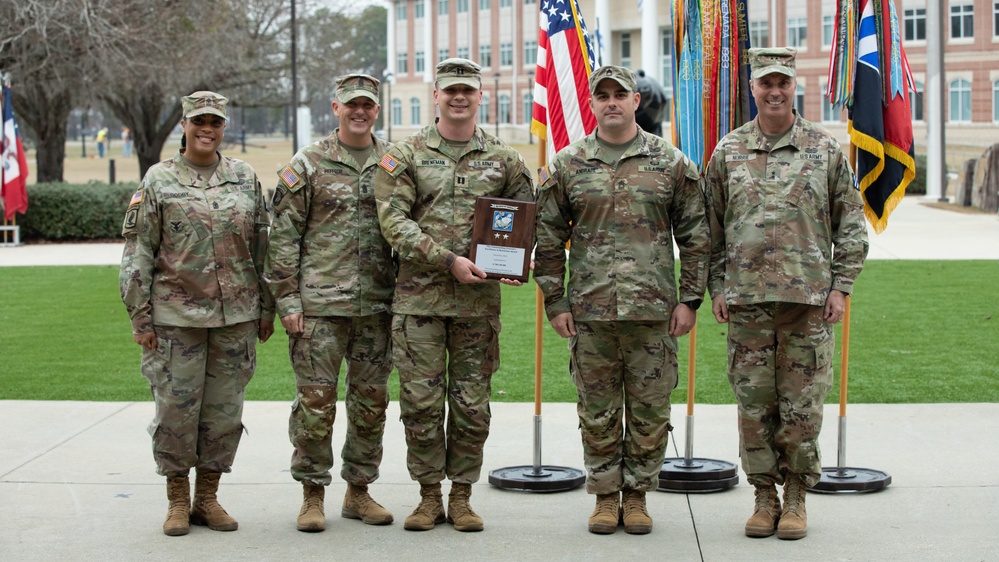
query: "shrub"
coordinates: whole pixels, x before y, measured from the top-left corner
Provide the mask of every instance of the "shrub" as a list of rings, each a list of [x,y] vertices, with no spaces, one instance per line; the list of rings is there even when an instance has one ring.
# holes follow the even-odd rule
[[[48,183],[28,185],[29,209],[20,221],[22,240],[35,240],[68,241],[75,240],[120,239],[121,225],[131,196],[138,187],[138,183],[118,183],[111,185],[93,181],[86,184]]]
[[[927,159],[925,155],[917,154],[915,157],[916,175],[910,184],[906,187],[906,194],[911,195],[926,195],[926,169]]]

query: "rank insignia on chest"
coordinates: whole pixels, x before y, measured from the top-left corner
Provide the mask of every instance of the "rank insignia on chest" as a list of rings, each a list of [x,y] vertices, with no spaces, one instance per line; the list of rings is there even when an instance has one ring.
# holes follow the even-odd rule
[[[289,165],[283,169],[279,175],[283,182],[290,188],[297,184],[301,179]]]
[[[393,158],[387,154],[382,157],[379,163],[379,165],[389,173],[393,172],[398,166],[398,162]]]
[[[141,202],[143,198],[143,191],[140,189],[134,193],[129,203],[129,206],[137,204]]]

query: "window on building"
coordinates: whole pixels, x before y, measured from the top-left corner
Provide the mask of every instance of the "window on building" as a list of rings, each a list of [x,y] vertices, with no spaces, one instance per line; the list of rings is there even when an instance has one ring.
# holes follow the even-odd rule
[[[822,121],[827,122],[839,122],[841,113],[840,108],[836,107],[832,104],[827,96],[823,95],[821,96],[822,102]],[[824,92],[826,88],[823,84],[820,91]]]
[[[924,119],[923,99],[924,87],[923,83],[919,81],[915,81],[916,92],[910,92],[910,105],[913,121],[923,121]]]
[[[486,11],[490,10],[491,4],[491,0],[478,0],[479,2],[479,10],[482,11]]]
[[[510,124],[512,121],[511,110],[512,112],[511,99],[508,94],[503,94],[499,96],[499,124]]]
[[[522,94],[522,122],[528,125],[532,122],[533,104],[533,91],[528,91]]]
[[[414,19],[422,19],[424,16],[424,0],[417,0],[414,4]]]
[[[796,92],[794,105],[794,109],[797,111],[798,115],[804,117],[805,95],[805,91],[804,87],[800,83],[796,87]]]
[[[751,47],[758,48],[764,48],[769,46],[769,25],[767,21],[758,20],[749,22],[749,30]]]
[[[408,54],[404,52],[397,54],[396,72],[400,74],[408,74]]]
[[[448,15],[449,11],[449,0],[438,0],[438,15]]]
[[[402,104],[401,100],[397,99],[393,99],[391,103],[392,115],[392,125],[402,125]]]
[[[663,85],[666,92],[666,110],[664,114],[664,122],[671,122],[672,120],[673,107],[674,89],[671,81],[667,81],[668,85]]]
[[[904,41],[926,40],[926,8],[913,8],[903,10],[904,30]]]
[[[425,51],[416,51],[414,55],[414,69],[416,73],[421,73],[425,71]]]
[[[419,125],[421,122],[420,110],[421,103],[419,97],[412,97],[410,100],[411,122],[412,125]]]
[[[500,0],[500,4],[499,4],[501,8],[507,7],[511,7],[512,5],[512,0]]]
[[[525,65],[534,66],[537,62],[537,50],[538,46],[536,40],[524,41],[523,64]]]
[[[487,44],[481,44],[479,47],[479,59],[478,63],[483,67],[491,67],[491,45]]]
[[[630,59],[631,55],[631,36],[629,32],[622,32],[620,38],[620,52],[621,54],[620,65],[624,67],[631,68],[631,63]]]
[[[506,42],[500,44],[500,65],[504,67],[508,67],[513,65],[513,46],[511,42]]]
[[[457,47],[457,57],[462,58],[469,59],[470,51],[469,47],[465,46],[463,47]]]
[[[974,34],[973,30],[974,18],[974,4],[952,4],[950,7],[950,38],[954,39],[965,38],[973,38]]]
[[[993,110],[993,114],[992,118],[993,122],[999,122],[999,80],[995,80],[992,84]]]
[[[788,46],[797,48],[803,50],[807,48],[807,17],[793,17],[788,19],[788,25],[787,29],[788,39]]]
[[[671,29],[664,29],[661,31],[662,47],[660,81],[663,85],[672,84],[673,68],[673,45],[674,37]]]
[[[448,48],[440,48],[438,51],[438,59],[437,57],[438,62],[448,59],[450,56],[450,52]]]
[[[467,13],[469,10],[469,0],[456,0],[456,13]]]
[[[949,87],[949,121],[954,122],[971,122],[971,83],[964,79],[957,79],[950,82]]]
[[[487,94],[483,93],[481,102],[479,106],[479,113],[478,120],[479,124],[487,124],[490,122],[489,117],[489,98]]]
[[[536,0],[524,0],[523,4],[524,3],[526,5],[532,5],[536,4]]]
[[[993,37],[999,36],[999,1],[994,2],[993,9]]]
[[[822,16],[822,47],[830,47],[832,44],[833,38],[835,31],[835,15],[830,14]]]
[[[396,4],[396,8],[395,12],[397,21],[405,21],[407,18],[407,3],[400,3]]]

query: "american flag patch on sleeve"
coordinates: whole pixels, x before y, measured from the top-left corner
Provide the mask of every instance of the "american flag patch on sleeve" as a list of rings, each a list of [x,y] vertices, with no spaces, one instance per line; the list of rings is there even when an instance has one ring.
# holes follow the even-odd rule
[[[143,191],[140,189],[135,192],[130,200],[129,205],[137,204],[141,202],[143,198]]]
[[[286,166],[279,175],[283,182],[290,188],[297,184],[301,179],[290,166]]]
[[[548,168],[548,166],[543,166],[538,169],[539,179],[539,185],[545,183],[549,179],[550,175]]]
[[[398,167],[398,162],[389,155],[387,154],[382,157],[379,163],[382,168],[391,173]]]

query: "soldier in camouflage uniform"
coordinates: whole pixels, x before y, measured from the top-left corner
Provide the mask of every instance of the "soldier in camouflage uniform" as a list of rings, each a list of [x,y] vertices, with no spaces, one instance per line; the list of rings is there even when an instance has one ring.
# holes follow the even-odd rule
[[[391,249],[380,233],[374,194],[373,180],[377,163],[389,148],[387,143],[372,136],[371,130],[379,112],[378,80],[368,75],[354,74],[339,78],[332,107],[340,126],[327,138],[301,149],[281,172],[273,200],[273,220],[265,278],[275,298],[278,313],[289,336],[289,351],[298,393],[290,415],[289,433],[294,449],[291,465],[292,476],[303,483],[303,502],[296,525],[300,531],[316,532],[325,530],[324,491],[331,481],[330,469],[333,465],[332,435],[341,362],[346,358],[346,390],[347,424],[341,476],[348,484],[341,515],[371,524],[391,524],[393,515],[371,498],[366,487],[378,478],[388,398],[387,382],[392,368],[390,337],[390,308],[395,275]]]
[[[179,154],[150,168],[128,206],[122,230],[126,240],[120,271],[120,293],[130,316],[134,340],[143,347],[141,372],[149,382],[157,411],[149,428],[158,473],[166,477],[170,505],[163,529],[166,535],[187,535],[189,522],[224,531],[237,530],[238,524],[218,503],[216,495],[221,473],[230,471],[243,428],[241,420],[245,388],[255,369],[255,340],[266,341],[273,332],[273,303],[261,277],[266,252],[268,219],[256,173],[245,162],[222,156],[218,151],[225,130],[227,97],[201,90],[183,98],[182,147]],[[188,474],[193,466],[197,472],[194,506],[192,510]]]
[[[427,530],[445,521],[440,484],[447,477],[452,483],[446,519],[459,531],[480,531],[484,524],[468,503],[472,484],[479,479],[490,418],[490,379],[499,367],[500,287],[469,259],[475,199],[480,196],[533,200],[533,185],[520,154],[474,123],[481,100],[480,66],[466,59],[448,59],[437,64],[434,98],[440,113],[438,121],[392,147],[382,161],[374,183],[382,232],[399,255],[400,267],[393,303],[392,333],[395,363],[400,375],[401,389],[400,403],[408,448],[407,464],[411,477],[421,484],[421,503],[405,522],[406,530]],[[510,285],[521,285],[518,281],[500,280]],[[447,421],[445,426],[445,396],[447,400]]]
[[[799,116],[792,109],[796,86],[793,48],[750,49],[753,76],[751,87],[760,114],[755,120],[731,132],[719,142],[706,170],[712,234],[712,252],[709,283],[713,314],[720,323],[728,323],[728,377],[738,403],[742,467],[756,490],[756,507],[744,530],[748,536],[763,537],[777,533],[779,539],[797,539],[806,536],[805,489],[820,480],[821,466],[818,442],[824,400],[832,384],[833,324],[839,321],[869,248],[861,199],[852,171],[835,138]],[[774,485],[784,484],[783,509]]]
[[[691,330],[705,290],[710,247],[703,189],[696,166],[669,142],[639,129],[634,116],[640,100],[633,72],[623,67],[604,66],[590,76],[591,106],[599,124],[595,132],[560,151],[541,173],[538,195],[537,240],[535,277],[544,294],[546,313],[556,333],[569,339],[571,375],[579,393],[577,407],[587,472],[586,491],[596,495],[596,507],[587,524],[591,533],[614,533],[622,513],[626,533],[649,534],[653,523],[646,510],[645,493],[656,489],[666,450],[670,416],[670,394],[677,382],[676,338]],[[680,287],[676,284],[673,242],[680,248]],[[568,259],[569,283],[565,288],[566,242],[571,242]]]

